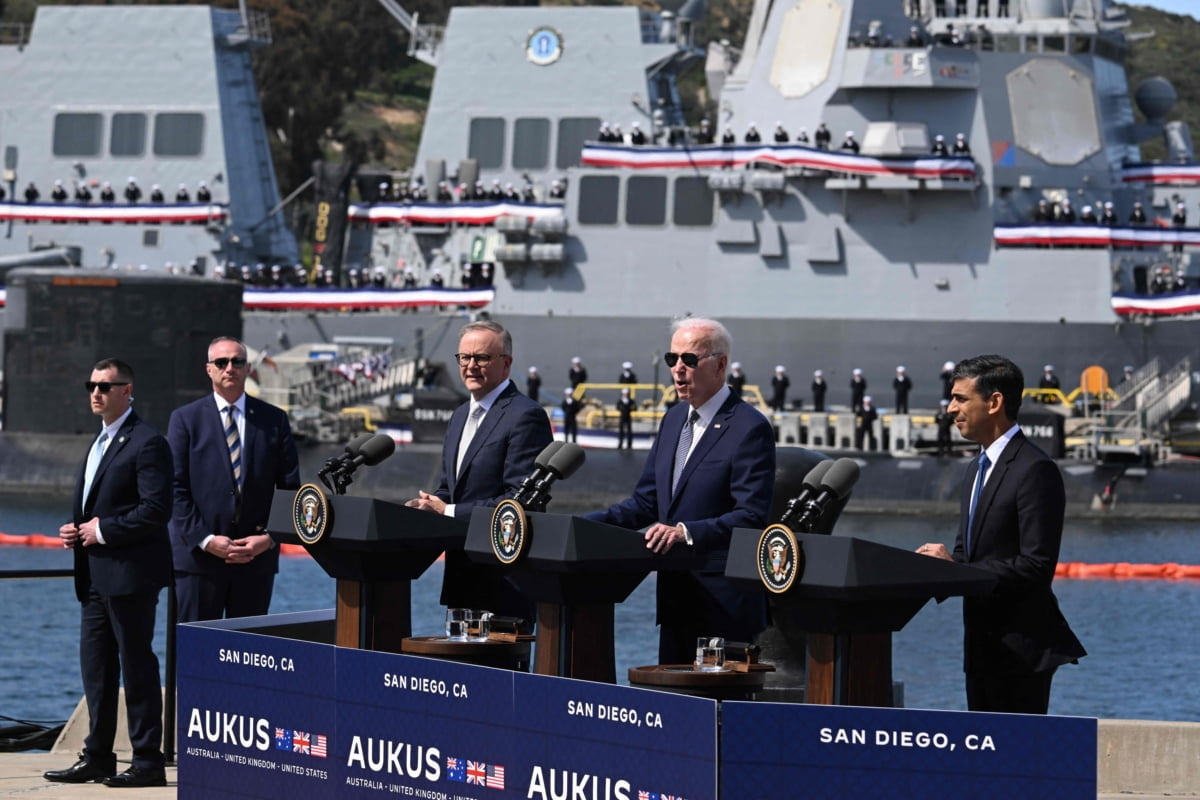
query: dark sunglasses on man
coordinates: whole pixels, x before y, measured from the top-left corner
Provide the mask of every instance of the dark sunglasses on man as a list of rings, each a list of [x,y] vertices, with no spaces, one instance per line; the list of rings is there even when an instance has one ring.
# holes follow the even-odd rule
[[[238,357],[228,358],[223,357],[210,360],[207,363],[211,364],[219,370],[224,370],[231,363],[236,368],[242,368],[248,363],[247,359]]]
[[[681,359],[685,366],[691,369],[695,369],[700,361],[706,358],[713,357],[720,355],[719,353],[711,353],[703,356],[699,356],[691,352],[680,353],[668,352],[664,354],[664,359],[668,367],[674,368]]]
[[[101,394],[108,394],[114,386],[124,386],[129,385],[128,382],[100,382],[86,381],[84,385],[89,395],[98,389]]]

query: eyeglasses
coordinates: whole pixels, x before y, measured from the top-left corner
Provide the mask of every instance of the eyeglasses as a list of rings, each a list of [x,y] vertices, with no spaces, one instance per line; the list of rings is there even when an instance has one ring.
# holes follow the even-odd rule
[[[229,358],[223,357],[210,360],[207,363],[211,364],[219,370],[224,370],[231,363],[236,368],[241,368],[246,366],[248,362],[246,358],[237,357]]]
[[[480,367],[486,367],[493,359],[499,357],[494,355],[483,353],[479,354],[457,353],[454,356],[460,366],[468,366],[473,359]]]
[[[703,356],[699,356],[693,353],[678,353],[668,352],[664,354],[664,359],[668,367],[674,368],[679,361],[682,361],[685,366],[692,369],[696,368],[699,362],[707,358],[714,357],[721,355],[720,353],[711,353]]]
[[[102,382],[86,381],[84,385],[89,395],[98,389],[101,394],[108,394],[114,386],[128,386],[129,382]]]

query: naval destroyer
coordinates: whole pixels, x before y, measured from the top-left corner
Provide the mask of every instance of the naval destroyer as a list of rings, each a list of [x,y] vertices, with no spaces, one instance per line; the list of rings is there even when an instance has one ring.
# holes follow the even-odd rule
[[[415,167],[387,185],[420,180],[429,197],[412,203],[368,189],[349,209],[341,269],[383,270],[427,287],[439,273],[453,288],[475,275],[470,303],[414,294],[422,313],[347,313],[298,299],[245,313],[245,338],[257,348],[350,335],[392,338],[402,353],[449,360],[460,318],[481,310],[510,326],[517,340],[517,372],[538,364],[553,390],[572,356],[582,356],[594,380],[614,380],[625,360],[646,380],[658,378],[668,318],[690,312],[726,320],[751,383],[765,383],[775,364],[786,365],[801,396],[812,369],[824,369],[834,403],[846,402],[851,369],[861,368],[884,407],[895,366],[907,365],[917,405],[936,405],[941,365],[979,351],[1005,351],[1033,375],[1052,362],[1068,387],[1084,368],[1194,361],[1200,341],[1194,293],[1152,294],[1152,277],[1165,267],[1195,289],[1200,228],[1169,222],[1178,203],[1197,219],[1200,177],[1185,124],[1167,121],[1175,91],[1161,78],[1130,89],[1123,64],[1132,40],[1124,12],[1106,0],[756,0],[744,42],[698,40],[703,0],[638,7],[455,7],[443,25],[421,24],[392,0],[383,1],[409,31],[409,52],[437,69]],[[262,15],[193,7],[100,7],[40,8],[32,30],[0,49],[6,88],[0,107],[7,201],[0,206],[0,258],[74,248],[84,266],[182,265],[211,276],[221,264],[292,263],[297,248],[278,211],[279,199],[250,67],[251,51],[271,39]],[[190,191],[191,203],[55,203],[48,198],[55,181],[121,190],[132,176],[143,190]],[[717,140],[705,145],[684,113],[677,80],[689,70],[704,70]],[[438,200],[441,183],[529,186],[528,202]],[[1113,205],[1116,225],[1035,219],[1040,200],[1056,211]],[[1143,164],[1139,145],[1155,138],[1166,140],[1170,164]],[[933,154],[939,137],[952,144],[960,133],[969,153]],[[19,195],[33,181],[43,198],[29,205]],[[1145,226],[1127,223],[1136,202],[1148,214]],[[829,150],[815,146],[821,124],[833,134]],[[838,148],[850,131],[861,147],[857,153]],[[211,190],[211,202],[194,202],[200,180]],[[599,141],[604,122],[625,132]],[[789,142],[774,142],[776,123],[788,132]],[[763,141],[745,142],[752,123]]]

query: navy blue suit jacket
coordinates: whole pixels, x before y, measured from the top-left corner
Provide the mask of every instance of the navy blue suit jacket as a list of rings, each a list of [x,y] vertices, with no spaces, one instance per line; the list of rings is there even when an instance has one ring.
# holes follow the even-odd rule
[[[87,547],[77,546],[74,551],[76,596],[84,602],[91,587],[105,597],[127,595],[160,589],[170,583],[170,552],[166,529],[171,507],[171,456],[166,440],[132,411],[107,447],[94,477],[88,497],[82,498],[86,460],[85,454],[73,496],[73,514],[76,525],[98,516],[101,535],[106,543]]]
[[[980,674],[1024,674],[1047,671],[1087,655],[1060,611],[1051,587],[1059,555],[1065,507],[1065,493],[1061,472],[1051,459],[1019,431],[1004,449],[982,491],[975,514],[968,550],[966,532],[969,507],[979,462],[969,469],[963,492],[960,522],[953,554],[955,560],[971,564],[997,575],[997,589],[986,597],[964,597],[964,672]]]
[[[457,408],[451,418],[444,443],[441,481],[434,494],[444,502],[455,504],[454,514],[457,519],[469,519],[474,506],[494,506],[502,500],[513,496],[524,479],[533,471],[535,458],[554,438],[545,409],[520,393],[511,380],[489,410],[468,446],[460,472],[456,473],[457,451],[469,411],[469,402]],[[523,616],[529,613],[523,602],[518,609],[515,592],[509,592],[493,570],[470,564],[460,551],[447,551],[441,603],[447,605],[477,608]],[[506,596],[498,600],[498,593]]]
[[[298,458],[287,415],[277,407],[247,395],[242,458],[244,477],[240,510],[237,505],[230,459],[224,432],[224,421],[211,393],[175,410],[169,419],[168,438],[174,457],[174,500],[170,528],[175,571],[186,573],[216,575],[233,568],[252,573],[272,574],[278,571],[278,547],[270,550],[244,565],[230,565],[199,548],[208,535],[225,535],[235,539],[264,532],[275,489],[297,489],[300,484]]]
[[[709,618],[711,635],[749,641],[766,626],[764,596],[736,591],[724,577],[731,534],[734,527],[763,528],[767,523],[773,497],[776,464],[774,432],[770,422],[754,408],[732,394],[718,411],[688,459],[675,492],[670,494],[675,451],[691,406],[681,402],[664,416],[641,477],[631,497],[603,511],[589,513],[587,518],[635,530],[654,523],[685,524],[697,553],[707,556],[702,569],[690,573],[659,572],[657,586],[657,612],[659,624],[668,625]]]

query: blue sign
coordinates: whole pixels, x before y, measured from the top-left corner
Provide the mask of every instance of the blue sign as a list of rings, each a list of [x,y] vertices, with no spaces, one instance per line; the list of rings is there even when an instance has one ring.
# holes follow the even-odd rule
[[[340,794],[334,778],[338,773],[332,750],[335,740],[335,650],[333,646],[193,625],[178,627],[178,764],[179,798],[268,797],[334,798]]]
[[[1095,719],[1011,714],[994,714],[829,706],[728,702],[722,705],[721,746],[721,800],[759,800],[763,798],[796,796],[797,787],[816,786],[823,800],[858,800],[868,797],[887,797],[893,800],[992,800],[1095,800],[1097,793],[1097,723]]]

